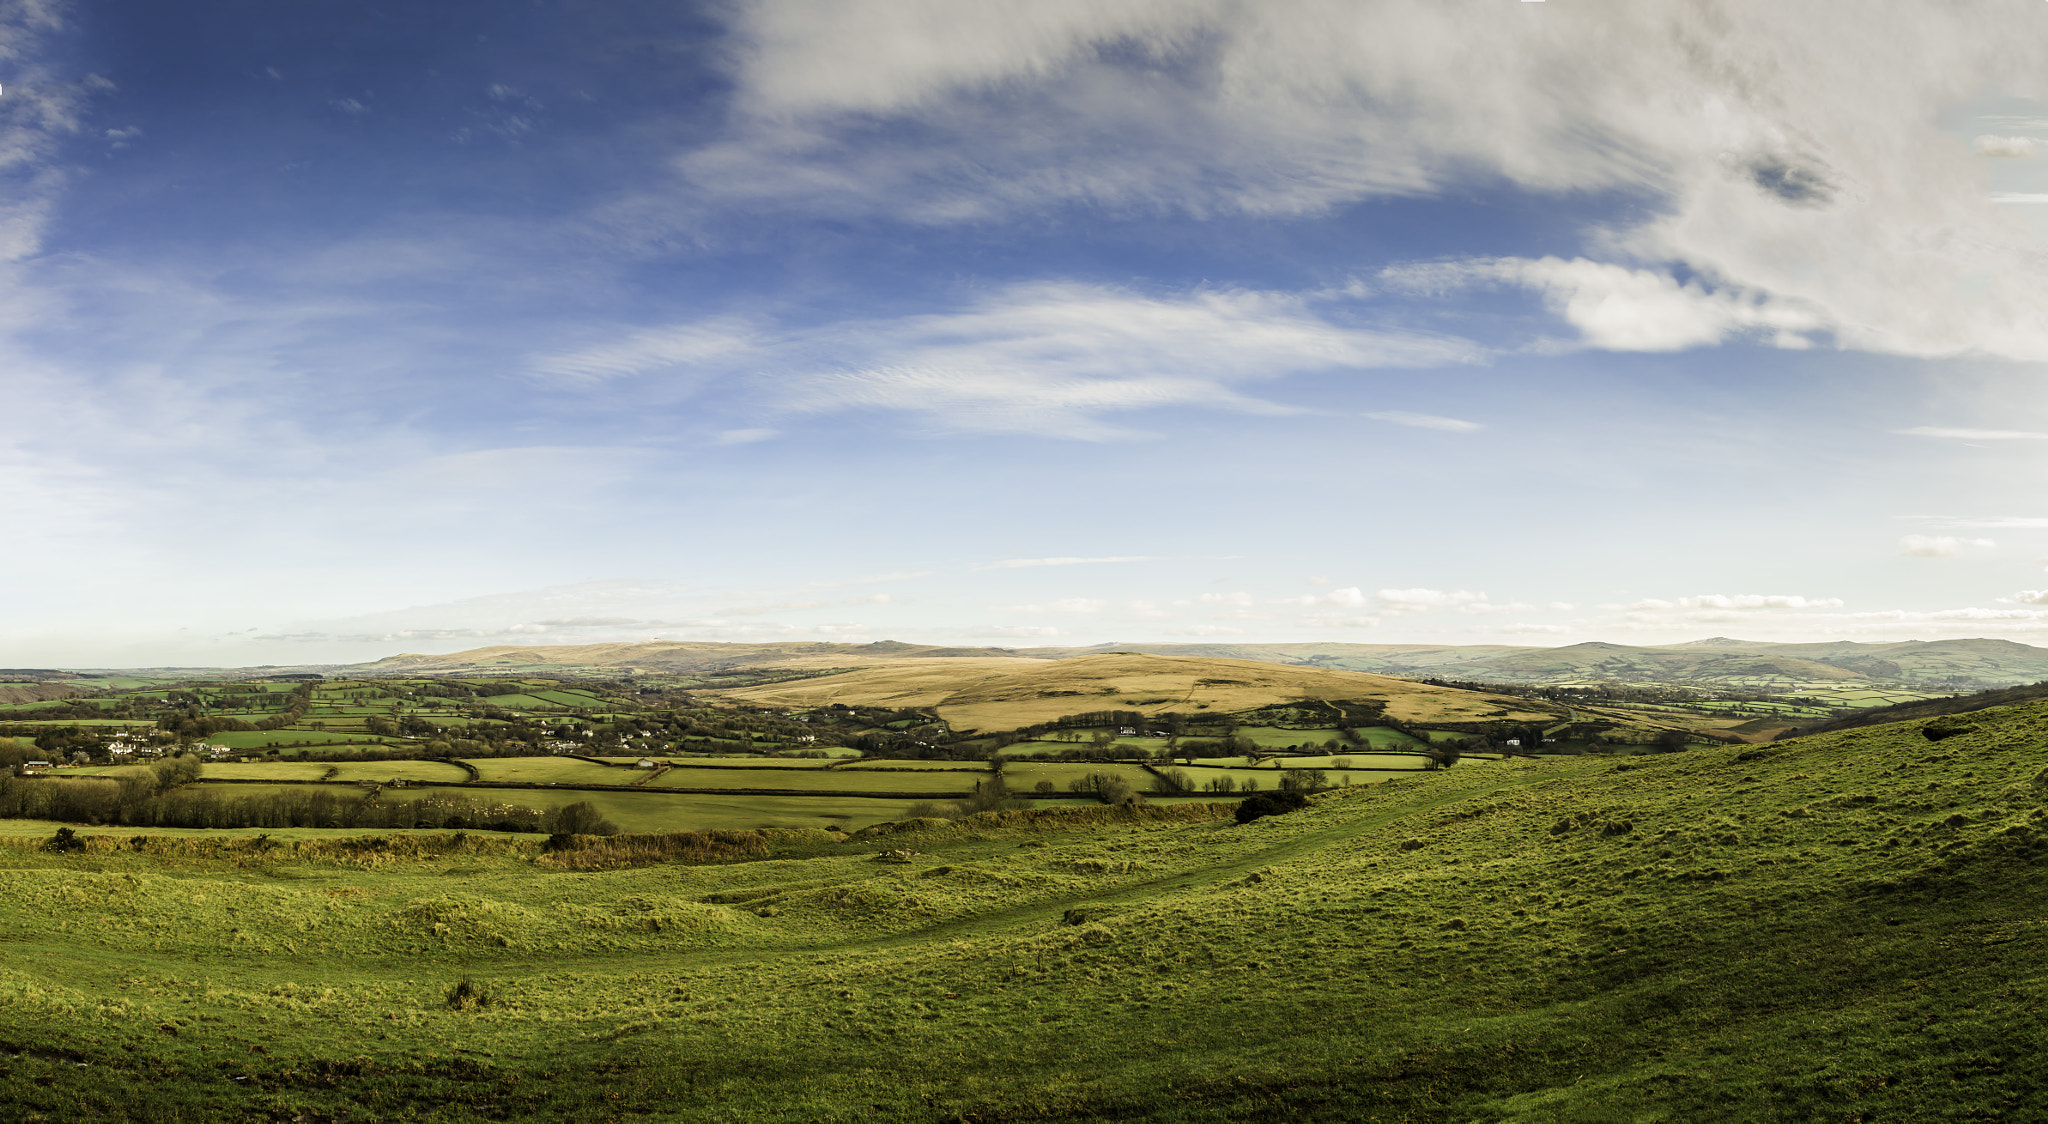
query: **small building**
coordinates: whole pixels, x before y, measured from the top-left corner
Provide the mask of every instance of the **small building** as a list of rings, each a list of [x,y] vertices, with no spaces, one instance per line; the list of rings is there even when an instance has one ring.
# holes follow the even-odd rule
[[[48,761],[38,760],[24,762],[24,768],[28,770],[47,770],[51,768],[51,763]]]
[[[1118,732],[1119,736],[1135,736],[1137,733],[1137,729],[1130,727],[1119,727]]]
[[[657,763],[652,757],[641,757],[635,764],[634,768],[649,769],[657,767]]]

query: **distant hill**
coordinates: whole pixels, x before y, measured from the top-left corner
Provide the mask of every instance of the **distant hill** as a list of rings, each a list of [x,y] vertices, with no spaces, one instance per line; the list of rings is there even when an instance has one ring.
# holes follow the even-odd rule
[[[1105,645],[1087,649],[1059,648],[1021,649],[1016,655],[1065,657],[1114,650],[1169,655],[1201,655],[1367,671],[1401,677],[1437,677],[1509,684],[1549,685],[1600,680],[1727,689],[1788,690],[1865,682],[1965,690],[2006,687],[2048,679],[2048,650],[2005,640],[1979,639],[1869,643],[1848,641],[1791,644],[1716,637],[1666,646],[1634,646],[1595,641],[1559,647],[1326,644],[1217,645]]]
[[[833,704],[931,708],[955,730],[1005,730],[1045,722],[1065,715],[1102,710],[1132,710],[1148,714],[1210,710],[1221,714],[1304,700],[1379,700],[1395,719],[1430,724],[1506,721],[1551,723],[1567,715],[1559,708],[1535,701],[1431,685],[1364,673],[1232,659],[1123,653],[1079,656],[1056,661],[1014,659],[916,659],[824,677],[719,692],[724,698],[756,705],[812,708]]]
[[[906,659],[1020,657],[1007,649],[930,646],[883,641],[863,645],[802,642],[749,644],[745,643],[650,641],[646,642],[553,646],[500,645],[441,655],[401,654],[370,663],[336,668],[337,673],[352,675],[498,673],[528,671],[633,673],[679,673],[780,666],[853,666]]]
[[[1229,659],[1295,667],[1361,672],[1408,679],[1437,678],[1519,685],[1552,685],[1610,680],[1628,683],[1780,691],[1863,684],[1887,684],[1966,692],[2048,681],[2048,649],[1992,638],[1935,641],[1776,643],[1717,637],[1665,646],[1635,646],[1596,641],[1552,648],[1500,645],[1296,643],[1290,644],[1107,644],[1088,647],[1005,648],[922,645],[892,641],[858,644],[797,642],[745,643],[658,641],[557,646],[501,645],[442,655],[403,654],[364,664],[264,670],[263,675],[298,669],[350,676],[548,672],[566,674],[696,673],[747,668],[860,668],[910,660],[999,659],[1047,662],[1125,653],[1181,658]]]
[[[0,704],[9,704],[46,701],[84,695],[85,691],[69,683],[38,683],[0,683]]]

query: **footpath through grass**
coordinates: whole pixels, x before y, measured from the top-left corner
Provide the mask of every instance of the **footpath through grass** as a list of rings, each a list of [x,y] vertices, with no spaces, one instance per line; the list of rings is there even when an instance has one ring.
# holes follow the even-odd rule
[[[1975,728],[1934,743],[1908,723],[1767,746],[1704,749],[1657,758],[1582,757],[1455,768],[1327,794],[1302,811],[1237,827],[1223,805],[1162,807],[1143,818],[1098,807],[877,826],[845,843],[817,831],[778,835],[766,860],[587,871],[529,839],[429,834],[366,842],[191,837],[138,847],[121,836],[63,855],[0,839],[0,1103],[21,1120],[820,1121],[888,1120],[1879,1121],[2043,1119],[2048,988],[2048,704],[1977,715]]]

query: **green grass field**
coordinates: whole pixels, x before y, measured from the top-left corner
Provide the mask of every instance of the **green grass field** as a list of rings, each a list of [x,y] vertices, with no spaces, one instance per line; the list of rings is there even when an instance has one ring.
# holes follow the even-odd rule
[[[1653,757],[1521,759],[1408,776],[1319,796],[1306,810],[1241,826],[1185,804],[1147,818],[1098,806],[907,825],[840,844],[796,833],[759,861],[578,869],[531,837],[420,835],[357,849],[298,834],[178,836],[138,853],[120,828],[81,854],[47,853],[33,836],[0,835],[0,1105],[20,1121],[806,1121],[1431,1121],[1506,1124],[1733,1121],[2037,1121],[2048,1095],[2048,835],[2048,703],[1979,715],[1974,729],[1930,743],[1912,722],[1760,746],[1715,747]],[[601,793],[624,815],[699,797]],[[703,822],[776,812],[701,805]]]
[[[516,757],[512,758],[478,758],[468,762],[476,767],[482,780],[536,783],[575,783],[613,785],[629,784],[645,775],[647,771],[617,766],[606,766],[568,757]]]
[[[570,789],[487,789],[424,787],[406,789],[401,798],[413,799],[430,794],[456,795],[546,809],[587,801],[623,830],[645,832],[694,830],[819,827],[831,822],[854,828],[903,816],[915,801],[929,798],[906,795],[902,802],[862,798],[731,796],[664,793],[658,790],[643,792],[593,791]]]
[[[333,780],[348,781],[405,779],[411,781],[461,782],[467,780],[468,774],[459,767],[445,762],[420,760],[375,761],[242,763],[210,762],[202,766],[201,775],[203,779],[251,779],[318,780],[328,778],[331,770]]]
[[[1093,774],[1110,774],[1121,778],[1140,792],[1151,789],[1152,775],[1139,766],[1126,764],[1066,763],[1019,761],[1007,765],[1004,771],[1005,784],[1009,790],[1020,794],[1030,791],[1039,781],[1050,781],[1058,791],[1068,791],[1070,783]]]
[[[885,792],[899,792],[934,798],[965,795],[986,774],[942,772],[926,770],[780,769],[680,769],[670,769],[644,783],[647,788],[721,788],[792,789]],[[629,776],[622,783],[629,783],[637,777]],[[642,777],[647,771],[633,770]]]
[[[333,731],[287,730],[265,731],[232,731],[213,734],[207,738],[208,742],[233,749],[259,749],[272,746],[282,747],[335,744],[382,744],[386,739],[364,734],[356,734]]]

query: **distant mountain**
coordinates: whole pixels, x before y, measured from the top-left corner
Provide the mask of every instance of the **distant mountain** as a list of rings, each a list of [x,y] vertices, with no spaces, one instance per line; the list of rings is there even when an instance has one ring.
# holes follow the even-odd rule
[[[893,641],[857,644],[799,642],[735,643],[661,641],[557,646],[501,645],[442,655],[403,654],[364,664],[289,669],[344,675],[501,674],[543,672],[566,674],[698,673],[746,668],[857,668],[901,661],[960,658],[1053,661],[1116,653],[1230,659],[1417,679],[1433,678],[1520,685],[1553,685],[1602,681],[1777,691],[1870,683],[1966,692],[2048,681],[2048,649],[1992,638],[1894,642],[1777,643],[1714,637],[1674,645],[1636,646],[1596,641],[1551,648],[1504,645],[1297,643],[1271,644],[1106,644],[1087,647],[996,648],[923,645]],[[282,669],[245,669],[238,674],[278,674]]]

